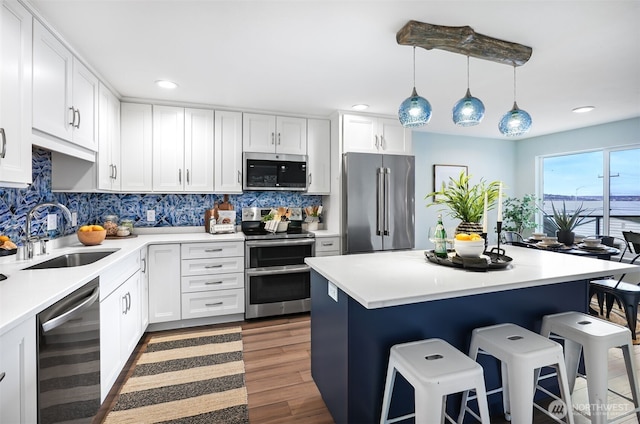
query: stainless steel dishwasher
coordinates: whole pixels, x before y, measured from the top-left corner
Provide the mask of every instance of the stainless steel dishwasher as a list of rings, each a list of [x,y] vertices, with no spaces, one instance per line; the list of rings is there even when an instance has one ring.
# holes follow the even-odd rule
[[[38,330],[38,423],[45,424],[72,421],[76,423],[90,423],[100,407],[100,336],[99,279],[98,277],[40,313],[37,320]]]

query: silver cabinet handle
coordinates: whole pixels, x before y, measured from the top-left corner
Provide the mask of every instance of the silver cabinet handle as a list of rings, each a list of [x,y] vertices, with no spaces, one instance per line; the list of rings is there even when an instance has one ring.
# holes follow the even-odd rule
[[[237,172],[238,176],[237,174],[238,179],[237,177],[237,182],[239,183],[243,182],[241,181],[242,179],[242,175],[241,171],[239,171]]]
[[[219,265],[208,265],[204,266],[205,269],[220,268],[224,267],[223,266],[222,264],[217,264]]]
[[[78,117],[77,124],[76,123],[75,128],[79,129],[80,127],[81,117],[80,110],[78,109],[76,109],[76,112]],[[74,123],[75,121],[75,115],[74,117]]]
[[[7,373],[4,372],[0,373],[0,381],[1,383],[4,378],[5,378],[6,374]]]
[[[178,176],[179,184],[183,183],[182,182],[182,171],[183,170],[179,169]]]
[[[217,248],[213,249],[205,249],[205,252],[209,253],[214,252],[219,252],[223,251],[223,248]]]
[[[187,169],[186,172],[186,183],[189,184],[190,184],[190,176],[189,169]]]
[[[69,122],[69,126],[70,125],[73,127],[75,127],[75,123],[76,113],[75,109],[73,107],[69,107],[69,109],[71,112],[71,122]]]
[[[113,179],[113,164],[111,164],[109,165],[110,171],[110,178]]]
[[[385,139],[383,135],[381,135],[380,138],[380,148],[384,150],[385,150]]]
[[[281,133],[278,133],[278,143],[276,144],[280,145],[281,143]]]
[[[146,258],[142,258],[144,259],[141,259],[141,264],[142,264],[141,268],[141,272],[144,273],[146,272]]]
[[[375,145],[376,149],[379,148],[379,139],[378,135],[375,135]]]
[[[333,246],[334,243],[332,242],[322,242],[322,246]]]
[[[117,179],[118,175],[118,172],[117,165],[114,165],[114,179]]]
[[[275,144],[275,134],[273,131],[271,134],[271,144]]]
[[[122,299],[122,314],[125,315],[126,315],[128,310],[127,307],[127,299],[125,294],[121,299]]]
[[[222,302],[216,302],[214,303],[206,303],[205,305],[206,307],[219,306],[225,304]]]
[[[0,133],[2,140],[2,149],[0,152],[0,158],[5,158],[6,154],[6,134],[4,128],[0,128]]]
[[[312,173],[309,173],[309,180],[308,182],[310,186],[312,183]]]
[[[221,284],[224,282],[222,281],[208,281],[203,284],[208,285],[214,285]]]

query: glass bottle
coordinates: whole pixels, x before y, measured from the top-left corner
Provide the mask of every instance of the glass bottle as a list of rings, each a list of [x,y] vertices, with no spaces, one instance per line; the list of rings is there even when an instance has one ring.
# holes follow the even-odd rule
[[[437,257],[443,258],[447,258],[448,254],[447,253],[447,241],[446,232],[444,226],[442,222],[442,217],[439,213],[437,223],[435,231],[435,247],[434,252]]]

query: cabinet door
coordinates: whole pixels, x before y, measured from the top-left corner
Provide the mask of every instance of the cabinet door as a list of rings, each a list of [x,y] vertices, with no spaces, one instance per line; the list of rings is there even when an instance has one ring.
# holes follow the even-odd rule
[[[32,63],[32,17],[25,8],[16,1],[0,1],[0,70],[0,183],[30,184],[32,180],[31,163],[31,121],[32,81],[31,77]]]
[[[411,131],[406,131],[404,127],[395,119],[386,119],[380,118],[378,122],[379,150],[381,153],[396,154],[411,154]]]
[[[75,58],[73,60],[73,101],[72,106],[76,111],[76,115],[74,121],[72,139],[73,143],[90,150],[94,151],[98,151],[98,103],[99,81],[90,71]]]
[[[98,175],[98,188],[105,190],[120,190],[120,117],[120,102],[104,85],[100,84],[99,93],[99,117],[98,122],[99,134],[98,138],[99,144],[99,148],[97,157]]]
[[[119,291],[121,306],[120,325],[121,329],[120,340],[120,357],[124,363],[131,354],[140,339],[141,318],[139,285],[141,276],[140,272],[137,272],[132,276],[122,285],[122,289]]]
[[[34,19],[33,30],[33,67],[35,71],[33,77],[33,127],[39,130],[64,140],[71,141],[73,128],[72,123],[73,119],[72,106],[72,77],[73,55],[38,21]]]
[[[36,328],[35,317],[32,317],[0,337],[0,424],[28,424],[37,422],[37,387]]]
[[[377,131],[377,118],[357,115],[343,115],[343,148],[344,152],[377,152],[379,137]]]
[[[276,121],[275,116],[258,114],[243,113],[243,130],[242,134],[243,140],[243,151],[248,152],[255,152],[274,153],[276,150]]]
[[[180,264],[180,244],[171,244],[169,245],[150,245],[148,251],[149,299],[149,323],[156,323],[180,320],[181,314]]]
[[[170,192],[183,191],[185,178],[184,171],[184,108],[153,105],[153,191]]]
[[[214,127],[215,133],[215,149],[214,158],[215,164],[214,187],[214,191],[225,193],[242,193],[242,113],[238,112],[219,111],[215,111],[215,123]]]
[[[284,154],[296,154],[307,155],[307,120],[303,118],[283,117],[277,117],[276,122],[277,137],[276,138],[276,152]]]
[[[185,140],[184,153],[184,185],[185,191],[194,192],[208,192],[213,191],[214,185],[214,113],[212,110],[192,109],[185,109],[184,113],[185,125],[185,129],[184,136]]]
[[[310,119],[306,122],[308,127],[307,138],[308,166],[308,178],[309,184],[307,194],[329,194],[331,181],[330,166],[331,159],[330,154],[330,146],[331,142],[330,135],[330,121],[326,120]]]
[[[101,403],[105,399],[119,374],[121,369],[121,350],[120,343],[121,337],[120,316],[123,310],[123,306],[121,300],[121,290],[117,289],[100,302],[100,320],[102,324],[100,327],[100,357]]]
[[[121,103],[120,136],[120,145],[125,147],[121,149],[120,160],[121,169],[117,170],[121,181],[121,190],[125,192],[147,192],[152,191],[153,140],[152,135],[152,106],[145,104]]]
[[[140,310],[141,320],[140,337],[145,332],[149,323],[149,310],[148,306],[149,292],[148,278],[147,255],[147,249],[143,248],[140,252],[141,275],[140,276]]]

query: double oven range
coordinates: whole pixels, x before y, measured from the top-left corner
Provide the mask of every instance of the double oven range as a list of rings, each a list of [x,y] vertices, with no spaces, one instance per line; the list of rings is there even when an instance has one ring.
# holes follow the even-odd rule
[[[289,208],[290,214],[287,231],[271,233],[265,230],[262,219],[271,212],[272,208],[243,208],[241,227],[245,237],[245,318],[254,318],[310,311],[310,267],[304,263],[304,258],[316,255],[314,234],[302,229],[302,208]]]

